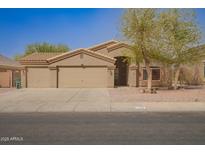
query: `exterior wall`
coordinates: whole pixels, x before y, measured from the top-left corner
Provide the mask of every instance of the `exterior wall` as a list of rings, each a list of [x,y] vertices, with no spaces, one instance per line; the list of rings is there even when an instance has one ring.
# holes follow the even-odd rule
[[[169,84],[168,82],[172,80],[172,74],[173,76],[172,72],[173,73],[171,69],[166,70],[166,68],[164,68],[161,66],[157,64],[152,65],[155,66],[161,67],[160,68],[160,80],[152,80],[152,84],[155,88],[156,87],[168,86]],[[184,68],[185,68],[188,73],[186,76],[187,77],[191,79],[191,77],[192,79],[195,72],[196,71],[200,71],[197,73],[195,73],[199,75],[199,80],[201,80],[205,85],[204,66],[204,62],[202,62],[197,64],[191,65],[185,65],[181,67]],[[143,80],[143,70],[142,72],[143,67],[141,67],[140,70],[140,75],[141,73],[139,84],[139,86],[143,86],[141,87],[147,86],[147,80]],[[164,79],[165,77],[167,81],[164,81]],[[142,63],[141,66],[143,66]],[[166,72],[163,72],[164,71]]]
[[[107,48],[105,48],[95,51],[96,52],[101,54],[106,55],[108,56],[109,54]]]
[[[57,79],[58,81],[57,77],[57,72],[58,74],[57,70],[58,71],[56,67],[49,67],[50,77],[50,88],[57,88]]]
[[[120,47],[122,48],[118,48],[114,50],[110,51],[109,52],[107,48],[104,48],[97,51],[95,51],[95,52],[106,55],[113,58],[120,56],[125,56],[127,52],[131,51],[130,50],[124,47]]]
[[[138,69],[136,65],[135,64],[131,64],[129,67],[128,72],[128,86],[134,87],[139,86],[146,86],[147,82],[146,80],[143,80],[143,76],[142,67],[144,67],[144,64],[142,63],[139,65],[141,66],[140,70],[140,74],[137,74],[138,71],[136,70]],[[102,52],[102,50],[99,52],[105,53],[109,56],[113,58],[120,56],[126,56],[127,54],[129,55],[130,50],[125,47],[121,47],[111,51],[106,51],[105,48]],[[153,86],[159,86],[161,85],[161,81],[159,79],[158,81],[154,80],[151,82],[153,82]],[[159,66],[158,64],[154,63],[153,66]],[[137,76],[139,76],[139,80],[137,83]],[[139,82],[139,85],[136,84]],[[96,52],[98,52],[97,50]]]
[[[155,87],[161,87],[162,86],[160,80],[152,80],[152,86]],[[147,81],[145,80],[140,80],[139,85],[139,87],[143,87],[147,86]]]
[[[120,56],[127,56],[125,55],[129,54],[130,50],[124,47],[120,48],[119,48],[108,52],[108,56],[112,57],[112,58]]]
[[[156,63],[153,63],[152,66],[156,66],[160,67],[160,80],[152,80],[152,82],[153,86],[158,87],[162,86],[166,86],[170,83],[166,83],[168,82],[163,80],[165,79],[163,78],[167,78],[165,80],[171,80],[172,74],[171,76],[171,72],[163,72],[162,66]],[[109,51],[105,48],[98,51],[95,51],[104,54],[113,58],[120,56],[126,56],[126,55],[129,51],[130,50],[125,47],[121,47],[111,51]],[[137,71],[133,69],[132,65],[129,66],[128,75],[128,86],[136,86],[136,79]],[[199,73],[200,77],[204,83],[205,85],[205,80],[204,69],[205,61],[202,61],[201,63],[194,65],[190,66],[186,66],[189,68],[190,72],[194,72],[194,70],[197,66],[199,69]],[[147,81],[145,80],[143,80],[143,73],[142,69],[144,66],[144,64],[140,64],[141,68],[140,67],[139,82],[139,86],[145,86],[147,85]],[[168,78],[170,79],[167,79]]]
[[[108,84],[107,82],[108,88],[113,88],[114,86],[114,71],[115,67],[108,67],[107,73],[108,79],[107,80]]]
[[[84,53],[80,53],[82,54],[75,55],[71,57],[69,57],[65,59],[51,64],[49,67],[59,67],[59,72],[58,77],[59,87],[63,87],[63,84],[70,85],[72,86],[70,87],[80,87],[81,84],[84,87],[114,87],[114,70],[112,70],[113,75],[111,77],[109,72],[108,67],[113,67],[114,69],[114,64],[111,63],[104,60],[99,59],[95,57],[93,57]],[[72,68],[68,70],[70,71],[64,72],[65,79],[61,74],[63,70],[64,71],[62,67],[67,67]],[[81,80],[86,80],[84,84],[83,84],[79,82]],[[88,69],[82,70],[83,67],[88,68],[86,67],[90,67],[90,69]],[[83,73],[82,75],[82,71],[86,71],[88,71]],[[64,83],[60,83],[61,81],[66,82]],[[81,78],[84,77],[84,79],[78,79]],[[101,70],[105,68],[105,70]],[[95,71],[99,70],[99,72]],[[97,83],[96,84],[96,85],[93,84]],[[91,80],[93,81],[88,81]],[[101,83],[104,82],[103,84]],[[90,85],[87,84],[89,83]]]
[[[125,52],[129,52],[129,50],[127,48],[124,47],[120,48],[110,51],[107,50],[107,48],[101,49],[95,52],[100,53],[106,55],[113,58],[121,56],[125,56]],[[132,87],[136,86],[136,66],[134,70],[132,66],[131,65],[128,69],[128,76],[127,80],[128,80],[127,82],[128,86],[134,86]],[[112,82],[108,83],[111,85],[112,88],[114,85],[114,68],[112,72],[113,72],[112,80],[110,76],[109,80]]]
[[[147,81],[145,80],[143,80],[143,67],[145,67],[143,63],[142,64],[141,62],[140,67],[139,73],[141,74],[137,74],[138,71],[136,70],[138,69],[136,65],[134,64],[130,64],[128,71],[128,86],[134,87],[137,86],[145,86],[147,85]],[[107,52],[107,55],[113,58],[115,57],[122,56],[126,56],[127,54],[129,55],[130,50],[125,47],[120,47],[122,48],[118,48],[114,50],[110,51]],[[160,80],[152,80],[152,84],[157,87],[162,86],[161,77],[162,77],[162,73],[160,70]],[[156,63],[153,63],[152,66],[156,66],[160,67],[162,66]],[[139,76],[139,80],[137,83],[137,79],[138,77],[136,76]],[[104,53],[106,53],[105,50]],[[138,83],[139,85],[136,84]]]
[[[97,58],[92,56],[85,53],[80,53],[77,55],[75,55],[53,63],[47,66],[35,66],[33,65],[27,66],[27,73],[23,74],[22,72],[22,82],[23,82],[27,83],[27,87],[30,88],[55,88],[60,87],[58,88],[75,87],[114,87],[114,73],[114,69],[111,71],[113,75],[110,75],[110,70],[109,72],[107,67],[111,68],[110,67],[114,68],[114,65],[112,62],[106,61],[103,59]]]
[[[4,88],[8,88],[12,87],[12,71],[10,70],[5,70],[5,73],[4,71],[0,71],[0,87]]]
[[[137,83],[137,77],[138,73],[137,75],[137,69],[139,69],[135,66],[129,66],[128,77],[128,86],[134,87],[138,86]]]
[[[147,86],[147,80],[143,80],[143,70],[144,68],[142,64],[141,63],[142,67],[141,65],[140,69],[139,84],[140,87],[144,87]],[[152,80],[152,86],[155,87],[161,87],[162,85],[161,84],[162,72],[160,68],[160,80]],[[158,67],[160,67],[159,64]],[[157,65],[152,65],[155,66]]]
[[[135,87],[136,85],[136,74],[137,76],[136,71],[137,67],[134,65],[130,65],[128,69],[128,73],[127,82],[128,86]],[[124,47],[120,48],[110,51],[107,51],[107,53],[105,52],[108,56],[113,58],[121,56],[126,56],[126,53],[129,52],[130,52],[130,50]]]
[[[21,86],[22,88],[26,88],[26,70],[22,70],[21,73]]]

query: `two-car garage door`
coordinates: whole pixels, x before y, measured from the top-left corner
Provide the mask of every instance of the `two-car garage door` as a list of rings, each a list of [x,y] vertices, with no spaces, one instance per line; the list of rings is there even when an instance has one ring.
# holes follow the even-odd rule
[[[107,68],[105,67],[59,67],[58,78],[58,86],[59,88],[76,87],[107,87]]]
[[[79,87],[107,87],[107,68],[105,67],[59,67],[58,75],[56,74],[58,76],[55,82],[58,84],[58,88],[62,88]],[[52,86],[50,85],[53,81],[49,81],[53,78],[49,75],[53,75],[55,74],[51,74],[49,69],[47,68],[29,68],[27,72],[27,87],[30,88],[48,88]]]

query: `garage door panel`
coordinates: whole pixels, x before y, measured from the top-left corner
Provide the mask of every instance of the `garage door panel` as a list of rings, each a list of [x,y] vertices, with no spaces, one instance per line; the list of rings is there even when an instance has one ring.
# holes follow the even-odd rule
[[[97,67],[84,67],[86,68],[78,67],[71,67],[69,68],[59,68],[59,78],[58,80],[59,84],[59,88],[74,87],[107,87],[107,68]]]
[[[59,80],[58,78],[59,84],[59,88],[74,87],[76,87],[76,85],[80,85],[81,83],[81,69],[77,68],[59,68]]]
[[[0,72],[0,86],[4,88],[9,88],[10,86],[10,81],[11,83],[10,79],[11,80],[10,72],[6,71],[7,72]]]
[[[84,87],[106,87],[107,85],[107,69],[105,68],[86,68],[88,69],[84,69],[83,80],[84,81],[83,84]]]
[[[30,88],[49,88],[50,86],[50,78],[49,69],[47,68],[28,68],[27,75],[27,87]]]

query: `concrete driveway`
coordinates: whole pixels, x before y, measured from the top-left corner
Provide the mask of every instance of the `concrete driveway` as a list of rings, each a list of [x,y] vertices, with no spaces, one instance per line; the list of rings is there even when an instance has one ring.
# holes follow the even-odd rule
[[[182,92],[180,96],[177,91],[178,98],[176,95],[174,100],[172,99],[174,96],[173,92],[169,93],[163,91],[156,94],[141,94],[137,93],[136,88],[76,88],[57,89],[47,88],[45,89],[26,89],[14,90],[3,93],[0,93],[0,112],[128,112],[155,111],[159,112],[182,111],[205,111],[204,88],[200,94],[204,96],[202,97],[196,95],[200,92],[195,92],[196,94],[193,99],[189,100],[182,98]],[[164,98],[166,94],[166,101],[160,101],[163,95]],[[190,91],[184,91],[183,93],[190,93]],[[197,99],[197,102],[193,101]]]
[[[49,89],[45,88],[47,89],[23,89],[5,93],[1,95],[0,96],[0,112],[46,112],[51,111],[55,112],[70,111],[100,111],[105,112],[110,110],[110,103],[108,91],[107,89],[82,89],[78,88],[66,89]]]

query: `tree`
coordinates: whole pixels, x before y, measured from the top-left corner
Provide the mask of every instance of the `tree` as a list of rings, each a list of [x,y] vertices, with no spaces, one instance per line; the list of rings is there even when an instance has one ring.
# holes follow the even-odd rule
[[[132,47],[128,50],[130,51],[126,50],[124,51],[124,55],[126,58],[126,62],[127,60],[129,64],[134,64],[136,65],[138,69],[136,69],[136,86],[140,85],[139,84],[139,76],[140,72],[139,67],[140,69],[140,63],[143,62],[143,58],[138,46],[130,46]]]
[[[39,52],[40,53],[45,52],[43,53],[50,52],[56,53],[61,52],[59,53],[68,52],[70,50],[68,46],[66,45],[61,45],[63,44],[57,45],[55,45],[47,43],[34,43],[36,44],[31,44],[27,46],[23,55],[19,55],[19,54],[14,56],[14,59],[18,60],[19,59],[24,56],[31,54],[35,52]]]
[[[13,59],[17,61],[23,57],[23,55],[19,54],[15,54],[13,57]]]
[[[137,51],[136,53],[140,53],[140,55],[142,55],[145,65],[148,77],[147,84],[148,91],[150,91],[151,93],[152,87],[152,71],[150,67],[151,62],[152,58],[152,54],[156,51],[157,47],[155,46],[159,44],[157,42],[158,34],[158,28],[157,13],[156,9],[126,9],[122,21],[122,32],[125,37],[132,45],[132,46],[136,47]]]
[[[162,28],[161,31],[161,42],[163,42],[163,48],[160,49],[160,55],[157,59],[162,62],[170,65],[174,67],[174,89],[177,89],[177,85],[179,78],[180,70],[182,66],[182,65],[189,64],[193,64],[200,61],[205,55],[205,51],[198,48],[197,47],[200,39],[200,32],[195,20],[195,14],[193,10],[191,9],[167,9],[160,14],[160,24]]]

